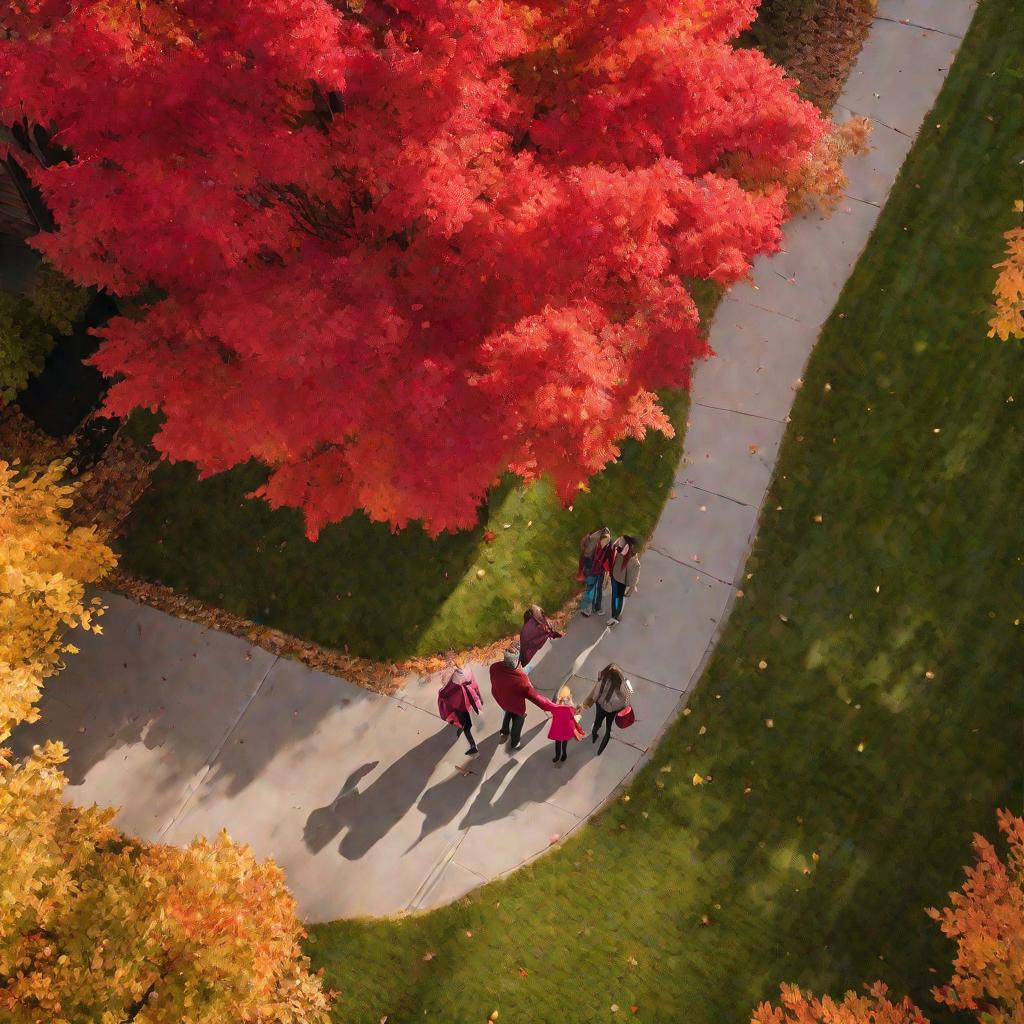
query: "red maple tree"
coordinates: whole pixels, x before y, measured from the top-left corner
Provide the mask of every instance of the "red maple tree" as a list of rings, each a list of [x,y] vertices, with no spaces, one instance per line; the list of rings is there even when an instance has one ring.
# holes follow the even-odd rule
[[[671,428],[653,392],[688,385],[693,361],[708,354],[687,280],[736,281],[757,254],[777,249],[791,182],[829,129],[772,62],[731,42],[753,20],[758,0],[528,0],[259,0],[241,5],[212,0],[15,0],[0,53],[0,120],[45,126],[70,157],[27,169],[55,215],[57,229],[34,240],[50,261],[76,281],[149,297],[133,316],[112,320],[95,361],[114,381],[106,407],[117,416],[143,405],[165,414],[155,445],[167,458],[193,460],[205,476],[256,456],[272,470],[259,493],[271,503],[302,508],[310,535],[358,508],[397,527],[416,517],[432,532],[472,525],[485,492],[507,467],[529,479],[548,473],[564,501],[617,454],[619,439]]]

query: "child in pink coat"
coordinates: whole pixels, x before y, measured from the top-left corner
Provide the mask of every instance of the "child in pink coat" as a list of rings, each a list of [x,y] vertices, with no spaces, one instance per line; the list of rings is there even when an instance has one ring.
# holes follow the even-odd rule
[[[557,695],[557,703],[544,698],[541,706],[552,714],[552,721],[549,731],[548,738],[555,741],[555,756],[552,763],[564,762],[567,758],[567,744],[570,739],[580,740],[585,734],[579,723],[571,691],[568,686],[562,686]]]

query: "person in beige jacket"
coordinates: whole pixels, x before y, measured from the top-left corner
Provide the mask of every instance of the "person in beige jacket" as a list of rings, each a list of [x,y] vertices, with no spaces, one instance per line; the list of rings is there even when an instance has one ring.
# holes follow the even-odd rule
[[[633,687],[617,664],[611,662],[600,673],[596,684],[588,697],[581,707],[585,710],[596,703],[597,709],[591,736],[593,742],[597,742],[601,725],[605,725],[605,733],[598,750],[599,755],[604,751],[610,739],[612,727],[617,714],[632,703]]]
[[[640,572],[639,547],[638,541],[630,535],[623,535],[616,540],[612,546],[609,558],[611,582],[611,614],[608,621],[612,626],[620,621],[625,598],[636,590]]]

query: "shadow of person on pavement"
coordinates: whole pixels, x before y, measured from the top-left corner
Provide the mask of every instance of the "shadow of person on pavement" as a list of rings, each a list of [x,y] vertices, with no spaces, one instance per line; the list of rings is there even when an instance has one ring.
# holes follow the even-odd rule
[[[459,828],[466,829],[502,819],[528,803],[544,803],[570,782],[575,775],[593,756],[589,743],[575,743],[570,750],[567,761],[557,765],[552,763],[553,744],[545,744],[520,764],[511,761],[482,784],[476,798],[459,823]],[[495,796],[507,778],[508,783],[496,801]]]
[[[334,810],[338,801],[356,791],[359,782],[373,771],[380,761],[373,761],[362,765],[353,771],[344,782],[338,794],[330,804],[312,811],[305,824],[303,833],[305,845],[314,853],[318,853],[334,838],[338,830],[334,823]]]
[[[493,733],[478,744],[480,753],[461,768],[453,765],[451,775],[425,791],[416,806],[424,816],[419,836],[412,842],[405,852],[409,852],[429,835],[450,823],[480,785],[489,764],[501,746],[497,733]],[[515,762],[510,760],[509,766],[514,768]]]
[[[400,821],[415,804],[435,767],[451,746],[452,734],[449,729],[441,729],[410,749],[387,768],[362,791],[357,783],[369,773],[364,765],[346,779],[337,796],[330,804],[312,811],[307,819],[303,832],[305,845],[313,852],[318,852],[345,829],[338,851],[347,860],[359,860]]]

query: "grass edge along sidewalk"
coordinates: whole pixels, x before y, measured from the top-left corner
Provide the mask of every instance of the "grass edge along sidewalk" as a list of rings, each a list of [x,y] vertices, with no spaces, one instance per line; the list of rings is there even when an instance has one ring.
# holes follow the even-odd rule
[[[742,598],[690,705],[625,796],[551,855],[441,911],[393,922],[339,922],[312,928],[309,951],[338,995],[338,1022],[483,1021],[496,1008],[504,1021],[589,1022],[625,1018],[705,1024],[742,1020],[785,979],[836,994],[880,977],[942,1021],[926,990],[949,964],[951,949],[922,911],[960,884],[973,830],[994,834],[996,806],[1020,810],[1019,736],[1024,713],[1020,642],[1021,537],[1014,515],[1022,501],[1024,348],[988,341],[983,327],[1004,225],[1021,185],[1017,161],[1024,130],[1024,84],[1015,70],[1024,42],[1022,0],[986,0],[869,244],[823,333],[797,400]]]

